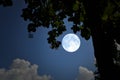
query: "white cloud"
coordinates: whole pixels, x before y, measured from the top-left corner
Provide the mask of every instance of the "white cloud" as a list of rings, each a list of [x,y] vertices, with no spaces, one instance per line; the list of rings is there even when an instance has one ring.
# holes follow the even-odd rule
[[[29,62],[22,59],[15,59],[10,67],[10,69],[8,70],[4,69],[0,69],[0,80],[51,80],[51,76],[49,75],[47,75],[39,76],[37,72],[38,66],[35,64],[33,65]]]
[[[94,73],[90,70],[87,69],[87,68],[80,66],[79,69],[79,74],[77,79],[75,80],[94,80]]]

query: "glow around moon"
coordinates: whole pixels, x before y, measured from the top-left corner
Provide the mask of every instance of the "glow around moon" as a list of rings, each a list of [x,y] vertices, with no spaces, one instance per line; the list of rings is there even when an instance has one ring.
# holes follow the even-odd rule
[[[68,34],[67,34],[63,37],[62,41],[62,45],[65,51],[66,50],[68,52],[74,52],[78,50],[80,46],[81,43],[79,38],[76,34],[70,33]]]

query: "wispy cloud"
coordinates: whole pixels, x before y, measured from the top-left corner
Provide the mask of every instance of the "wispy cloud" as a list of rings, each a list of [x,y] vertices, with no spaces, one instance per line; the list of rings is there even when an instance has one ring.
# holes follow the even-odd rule
[[[94,73],[90,70],[87,69],[87,68],[80,66],[79,69],[79,74],[77,79],[75,80],[94,80]]]
[[[51,80],[51,76],[49,75],[47,75],[39,76],[37,72],[38,66],[39,65],[33,64],[33,65],[28,61],[21,59],[15,59],[10,67],[10,69],[8,70],[4,69],[0,69],[0,80]]]

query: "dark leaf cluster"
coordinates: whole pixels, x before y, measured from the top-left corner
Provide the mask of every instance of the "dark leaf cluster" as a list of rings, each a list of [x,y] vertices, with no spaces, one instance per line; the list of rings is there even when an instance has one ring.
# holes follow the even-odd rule
[[[28,25],[28,32],[35,32],[37,27],[41,27],[42,26],[48,28],[52,27],[52,30],[48,32],[49,37],[48,38],[48,43],[51,44],[52,49],[53,48],[58,48],[60,44],[60,41],[56,41],[58,40],[56,38],[60,36],[65,30],[66,32],[66,26],[65,26],[63,21],[68,15],[68,21],[72,21],[73,23],[73,27],[71,28],[75,34],[78,31],[80,31],[80,18],[81,20],[80,16],[81,16],[80,14],[82,6],[81,7],[82,3],[81,4],[79,0],[78,0],[25,0],[25,2],[27,5],[27,7],[23,9],[23,12],[21,16],[22,16],[25,21],[28,20],[31,22]],[[69,5],[68,3],[69,1]]]
[[[3,5],[5,7],[10,6],[14,5],[13,4],[12,0],[0,0],[0,5]]]

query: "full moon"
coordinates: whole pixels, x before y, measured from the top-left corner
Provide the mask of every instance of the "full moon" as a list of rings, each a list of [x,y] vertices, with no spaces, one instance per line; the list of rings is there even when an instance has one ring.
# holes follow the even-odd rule
[[[70,33],[68,34],[67,34],[63,37],[62,42],[62,47],[63,47],[65,51],[70,52],[74,52],[78,50],[80,46],[81,43],[79,38],[76,34]]]

